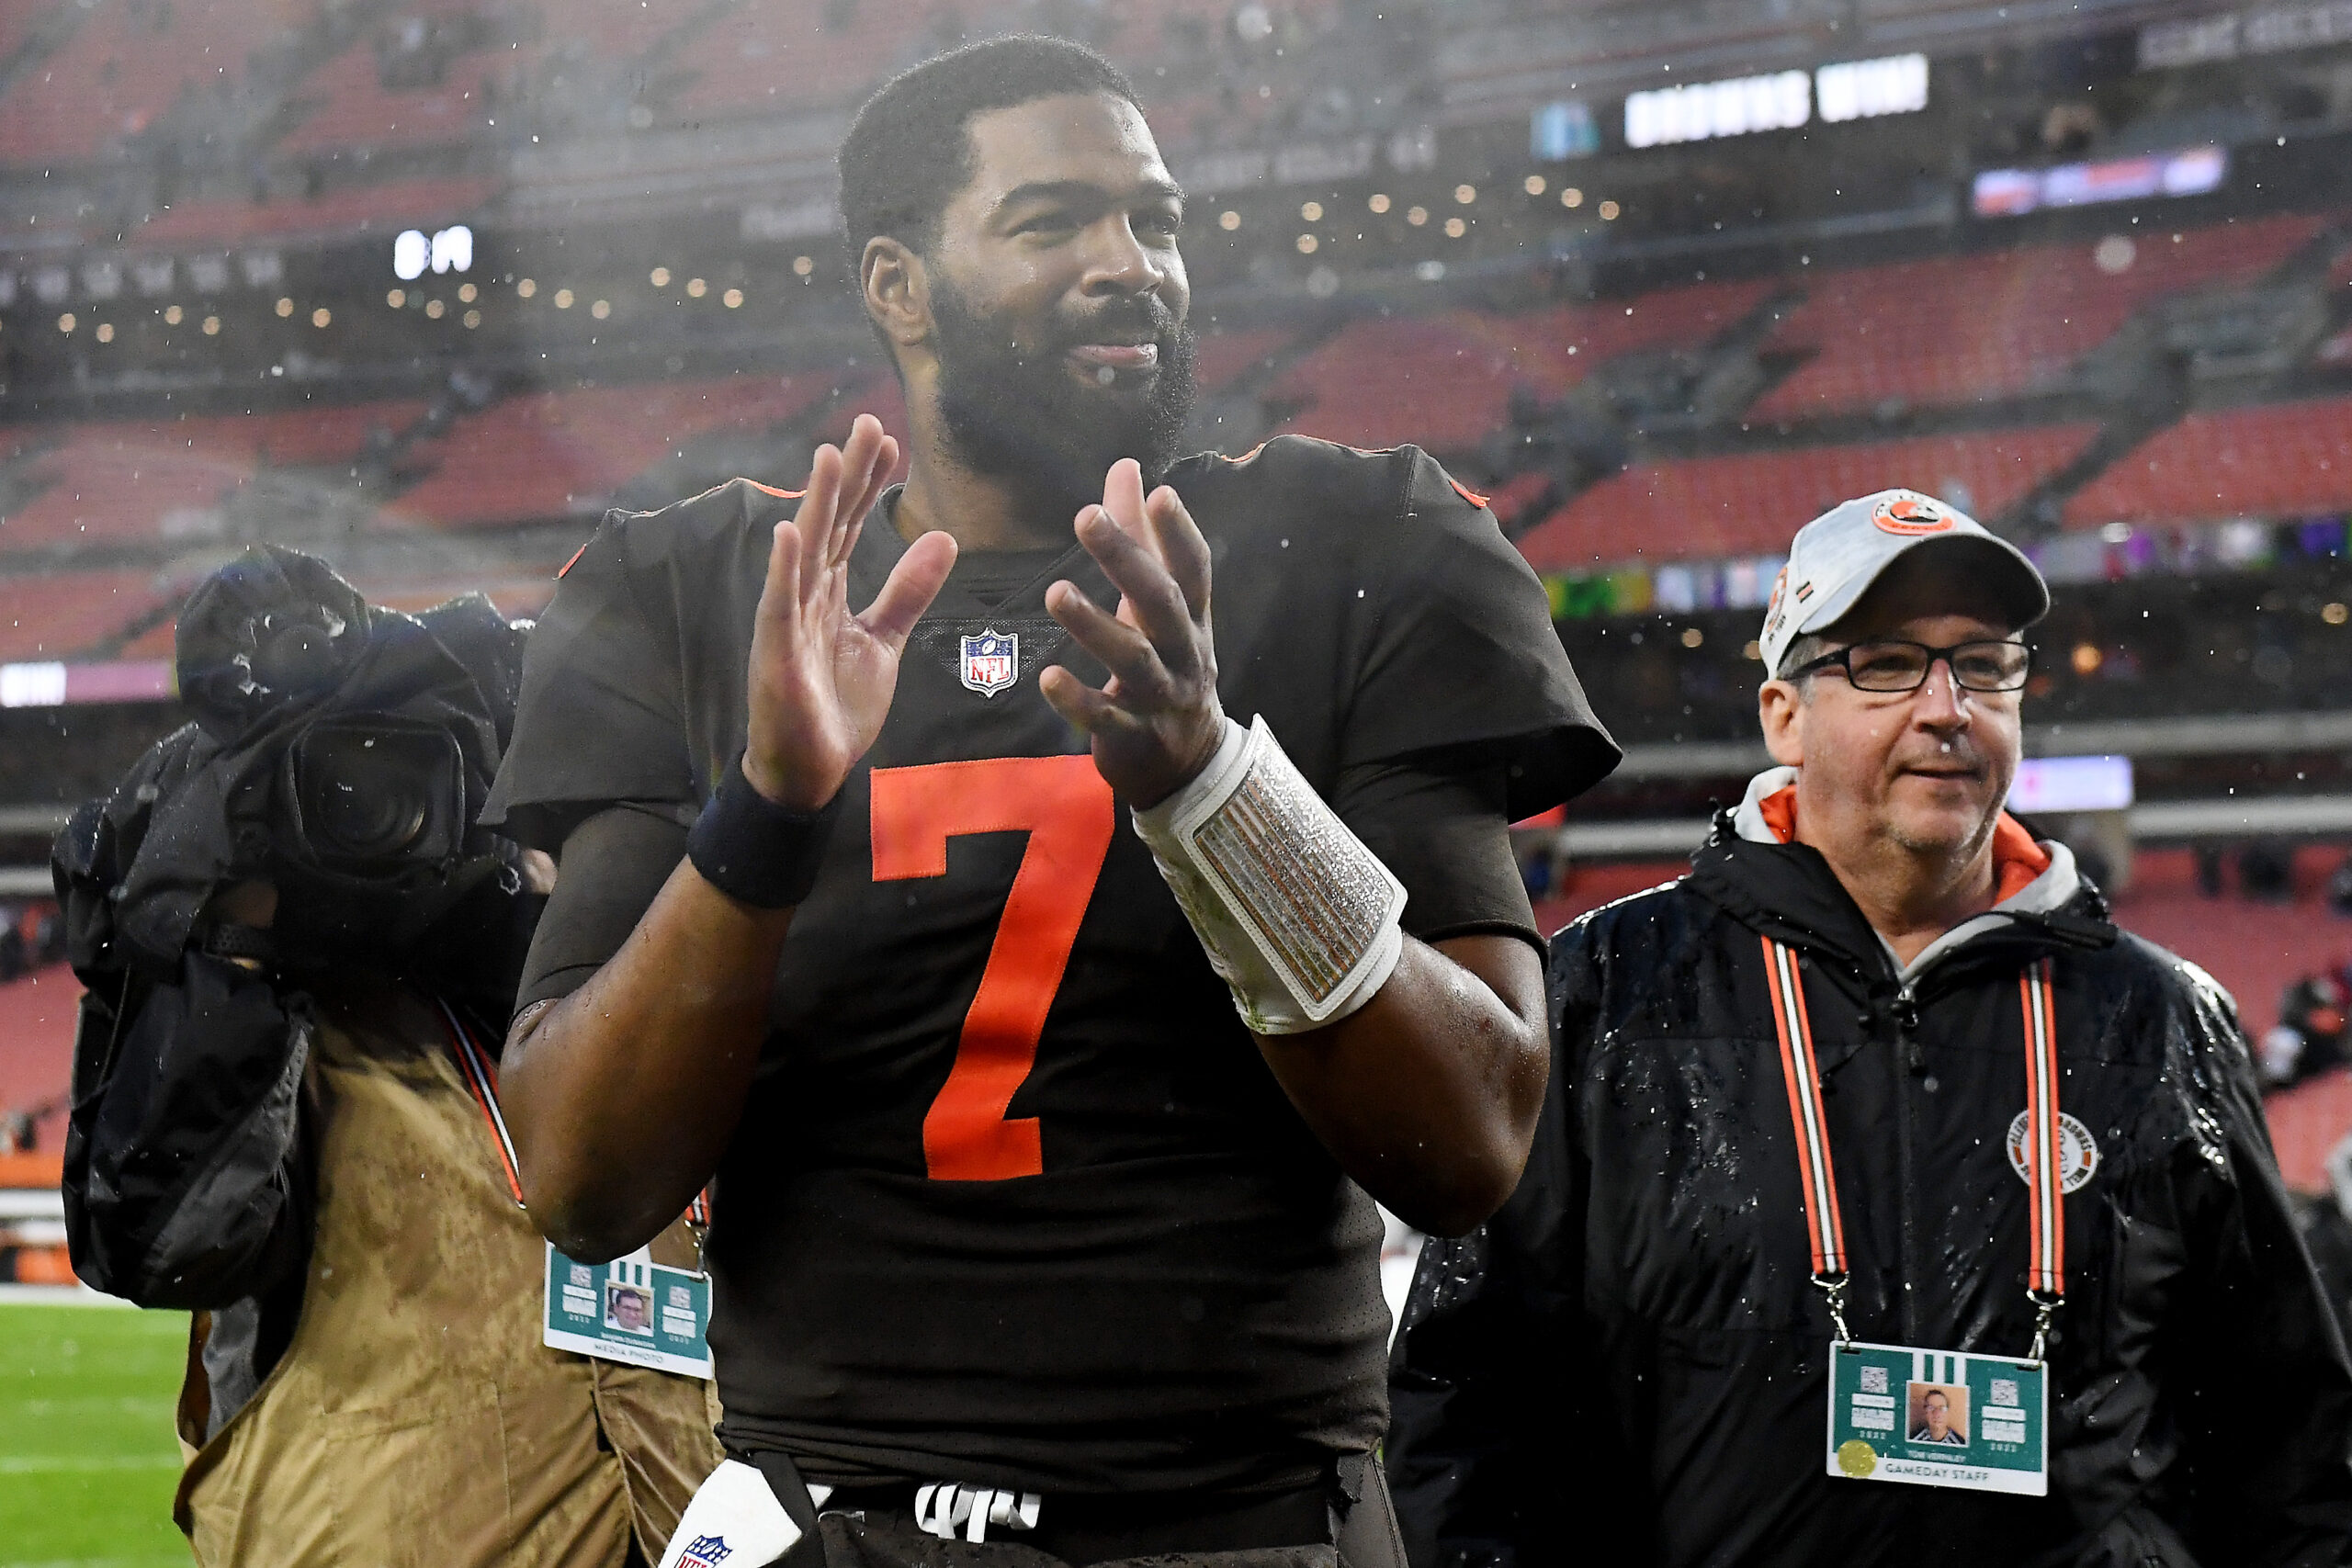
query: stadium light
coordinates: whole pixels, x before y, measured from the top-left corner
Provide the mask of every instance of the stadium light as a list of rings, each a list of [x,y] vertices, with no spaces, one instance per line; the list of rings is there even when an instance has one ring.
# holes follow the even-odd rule
[[[811,275],[814,266],[813,258],[806,254],[795,256],[791,268],[797,276],[806,278]]]
[[[526,276],[517,281],[516,289],[518,297],[527,299],[535,296],[537,287],[535,279]]]
[[[451,271],[463,273],[470,269],[473,254],[473,238],[469,227],[456,225],[435,233],[430,243],[431,268],[437,274]]]
[[[745,297],[741,288],[729,288],[722,297],[722,303],[726,308],[732,310],[740,308],[744,301]]]
[[[1449,238],[1460,239],[1465,235],[1467,225],[1461,217],[1449,217],[1443,226],[1444,231]]]
[[[1926,55],[1917,52],[1865,61],[1828,64],[1815,72],[1815,94],[1821,119],[1826,124],[1923,110],[1928,105],[1929,68]]]
[[[1623,113],[1626,145],[1637,149],[1804,127],[1812,116],[1812,77],[1803,70],[1792,71],[1634,93],[1626,97]]]
[[[393,266],[396,276],[404,282],[417,279],[428,269],[437,274],[469,271],[473,258],[473,235],[466,225],[454,225],[427,236],[419,229],[405,230],[394,238]]]
[[[96,340],[102,344],[112,343],[115,334],[113,325],[107,322],[101,322],[96,329]]]
[[[438,320],[444,315],[446,309],[445,302],[437,299],[427,299],[424,310],[428,319]]]
[[[70,334],[76,329],[76,317],[71,311],[61,314],[58,320],[58,327],[61,333]]]
[[[1226,231],[1230,232],[1238,230],[1241,222],[1241,218],[1238,210],[1227,209],[1220,214],[1218,220],[1219,227]]]
[[[1425,207],[1416,205],[1408,209],[1406,216],[1408,224],[1415,227],[1421,227],[1429,221],[1429,212]]]
[[[477,299],[479,291],[476,285],[469,280],[460,286],[458,291],[458,297],[461,302],[471,303]]]
[[[396,288],[387,292],[386,302],[389,307],[396,310],[403,308],[406,302],[406,295],[405,290]]]
[[[1303,220],[1309,222],[1320,221],[1324,216],[1324,209],[1320,203],[1310,199],[1303,204],[1300,209],[1300,215]]]
[[[430,243],[422,231],[412,229],[401,232],[395,238],[393,249],[393,267],[396,276],[403,282],[416,280],[425,270],[430,261]]]
[[[1374,214],[1386,214],[1391,209],[1391,198],[1385,193],[1374,193],[1368,199],[1368,208]]]
[[[217,336],[220,330],[220,321],[217,315],[207,315],[201,325],[201,330],[206,336]]]
[[[707,291],[707,281],[698,276],[688,279],[685,291],[690,298],[699,299],[704,297]]]
[[[175,303],[164,309],[163,317],[167,325],[178,325],[184,319],[183,307]]]
[[[650,272],[649,280],[653,288],[667,288],[671,281],[673,276],[667,267],[657,265]]]
[[[1573,209],[1580,207],[1584,198],[1584,194],[1579,187],[1569,186],[1562,190],[1560,198],[1563,207]]]

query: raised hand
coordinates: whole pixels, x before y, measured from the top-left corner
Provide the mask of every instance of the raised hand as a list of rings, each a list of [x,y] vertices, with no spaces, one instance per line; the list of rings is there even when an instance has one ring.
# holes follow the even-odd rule
[[[1067,580],[1054,584],[1046,596],[1049,614],[1111,671],[1111,680],[1099,691],[1057,664],[1041,673],[1041,692],[1062,717],[1089,735],[1098,771],[1120,795],[1137,807],[1154,806],[1193,778],[1214,755],[1225,734],[1210,616],[1210,554],[1206,542],[1172,488],[1163,486],[1145,497],[1138,464],[1125,458],[1109,469],[1102,503],[1082,509],[1075,522],[1076,535],[1122,595],[1115,615],[1106,613]]]
[[[748,739],[742,765],[747,781],[766,798],[792,809],[811,813],[831,800],[878,734],[888,715],[904,642],[950,572],[956,552],[953,538],[935,531],[912,543],[865,614],[852,615],[846,603],[848,562],[867,513],[897,461],[898,445],[871,415],[860,415],[843,448],[820,446],[797,516],[775,529],[763,592],[757,610],[748,671]]]

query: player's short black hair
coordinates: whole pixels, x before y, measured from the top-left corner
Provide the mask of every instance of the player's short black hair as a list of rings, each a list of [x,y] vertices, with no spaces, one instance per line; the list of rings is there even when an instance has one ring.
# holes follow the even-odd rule
[[[914,66],[887,83],[866,101],[854,120],[838,153],[841,207],[853,269],[869,239],[887,234],[922,253],[935,241],[939,215],[974,174],[967,127],[978,114],[1068,94],[1103,93],[1140,106],[1128,77],[1095,51],[1069,39],[1025,34],[992,39],[963,47]]]

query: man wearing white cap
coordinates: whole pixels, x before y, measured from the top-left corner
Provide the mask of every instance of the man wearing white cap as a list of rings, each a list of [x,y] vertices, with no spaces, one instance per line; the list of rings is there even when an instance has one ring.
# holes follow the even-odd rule
[[[2116,1568],[2340,1563],[2352,1547],[2352,1371],[2280,1189],[2233,1001],[2196,967],[2117,928],[2062,844],[2040,841],[2001,808],[2018,761],[2028,626],[2049,608],[2048,590],[2026,558],[1955,509],[1913,491],[1887,491],[1838,506],[1799,532],[1764,625],[1759,720],[1776,766],[1757,778],[1678,881],[1590,913],[1551,944],[1555,1059],[1545,1115],[1519,1191],[1480,1234],[1425,1249],[1395,1360],[1388,1468],[1413,1568],[1559,1563],[1861,1568],[1921,1562]],[[1910,1435],[1931,1386],[1961,1441],[1920,1442]]]

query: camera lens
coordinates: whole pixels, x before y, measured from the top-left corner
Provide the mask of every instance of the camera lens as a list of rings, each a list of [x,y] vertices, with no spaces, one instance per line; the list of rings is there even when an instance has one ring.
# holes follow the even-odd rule
[[[315,784],[318,793],[311,801],[313,826],[334,852],[360,861],[385,861],[413,843],[425,828],[425,799],[413,780],[396,773],[365,776],[365,756],[350,760],[336,754]],[[356,750],[374,748],[378,740],[368,739],[356,742]],[[335,766],[345,761],[360,761],[360,766]]]
[[[317,737],[325,743],[310,748],[305,818],[323,850],[339,856],[363,860],[388,859],[402,853],[422,835],[429,810],[423,783],[408,769],[382,764],[392,760],[373,755],[383,748],[379,737],[344,733]]]
[[[299,740],[291,761],[301,830],[311,852],[326,863],[348,867],[379,866],[411,858],[437,859],[452,852],[461,829],[462,800],[454,746],[447,736],[379,719],[322,721]]]

